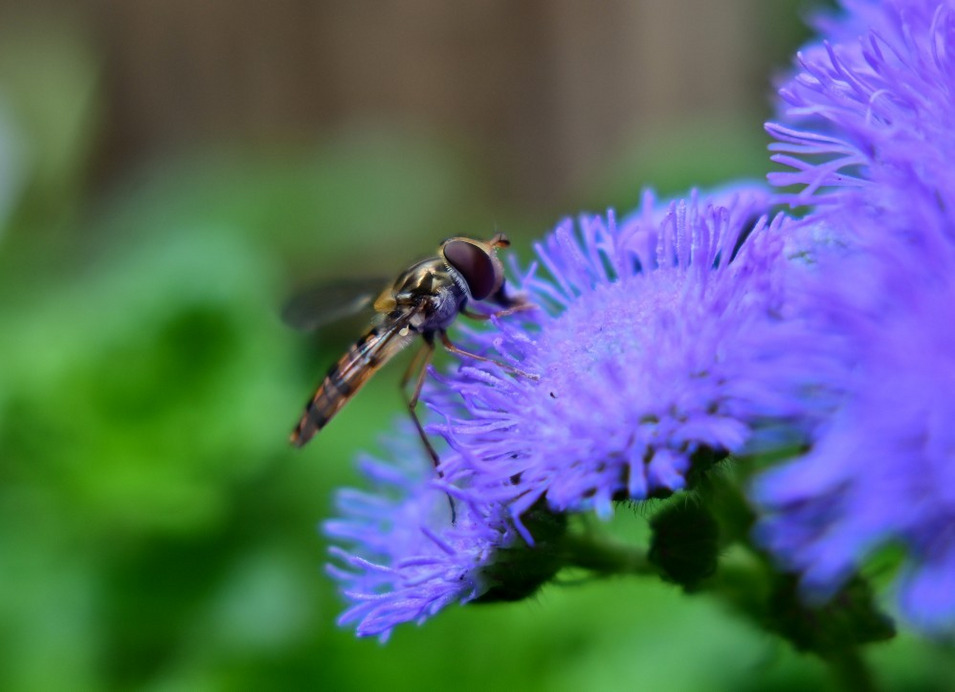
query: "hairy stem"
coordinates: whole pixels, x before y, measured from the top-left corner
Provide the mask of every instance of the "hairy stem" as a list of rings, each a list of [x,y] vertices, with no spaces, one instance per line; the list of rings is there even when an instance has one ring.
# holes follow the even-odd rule
[[[635,575],[659,575],[658,569],[648,560],[646,551],[620,542],[598,539],[591,535],[578,535],[570,533],[562,537],[560,547],[564,564],[585,569],[604,575],[630,574]]]
[[[840,651],[836,654],[823,657],[837,685],[841,689],[853,692],[875,692],[879,689],[875,682],[870,669],[857,647]]]

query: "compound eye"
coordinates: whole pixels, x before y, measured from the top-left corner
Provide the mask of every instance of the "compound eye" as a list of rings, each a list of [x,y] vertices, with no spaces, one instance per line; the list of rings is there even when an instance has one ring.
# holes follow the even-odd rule
[[[490,255],[484,250],[475,244],[460,240],[450,240],[443,246],[443,254],[448,263],[461,274],[467,283],[472,296],[476,300],[482,300],[490,295],[494,290],[498,283],[497,269]]]

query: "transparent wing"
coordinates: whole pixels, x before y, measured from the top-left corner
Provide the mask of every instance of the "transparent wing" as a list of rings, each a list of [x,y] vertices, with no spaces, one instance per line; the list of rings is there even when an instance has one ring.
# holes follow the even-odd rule
[[[301,331],[310,331],[332,322],[351,316],[370,306],[372,302],[388,284],[388,280],[377,277],[363,277],[361,278],[343,278],[320,283],[301,291],[286,302],[281,311],[281,318],[288,325]]]

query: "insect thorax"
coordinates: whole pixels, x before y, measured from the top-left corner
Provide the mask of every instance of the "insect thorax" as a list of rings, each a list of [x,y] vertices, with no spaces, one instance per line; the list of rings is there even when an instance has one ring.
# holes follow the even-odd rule
[[[412,311],[410,325],[415,331],[422,332],[433,331],[446,328],[451,324],[467,302],[469,296],[466,285],[456,270],[448,266],[442,259],[433,258],[416,264],[401,275],[395,282],[393,297],[396,310],[406,313]]]

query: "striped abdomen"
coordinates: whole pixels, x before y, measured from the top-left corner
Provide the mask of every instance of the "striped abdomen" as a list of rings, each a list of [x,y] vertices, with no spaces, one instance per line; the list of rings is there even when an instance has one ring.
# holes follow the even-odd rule
[[[415,339],[417,334],[393,325],[389,327],[372,327],[330,368],[311,401],[306,405],[304,413],[289,439],[296,446],[301,447],[322,429],[375,372]]]

